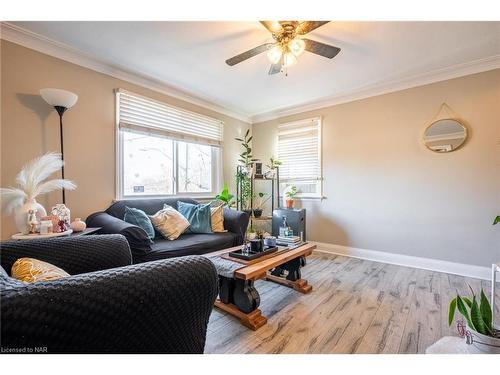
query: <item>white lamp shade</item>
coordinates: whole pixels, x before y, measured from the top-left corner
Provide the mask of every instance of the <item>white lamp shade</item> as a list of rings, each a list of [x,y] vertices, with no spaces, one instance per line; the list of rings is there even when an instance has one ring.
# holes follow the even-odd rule
[[[60,89],[48,88],[40,89],[40,94],[45,101],[52,106],[58,106],[63,107],[68,109],[75,105],[78,99],[77,95],[71,92],[64,90]]]

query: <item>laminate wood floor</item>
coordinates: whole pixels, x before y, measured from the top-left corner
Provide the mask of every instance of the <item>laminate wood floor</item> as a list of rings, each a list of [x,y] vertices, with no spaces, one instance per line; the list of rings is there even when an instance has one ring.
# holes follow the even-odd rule
[[[443,336],[456,335],[456,326],[448,327],[447,320],[448,302],[457,292],[469,293],[468,284],[477,291],[483,287],[489,296],[490,282],[454,275],[316,252],[307,259],[307,264],[302,270],[303,277],[314,287],[310,294],[304,295],[286,287],[266,281],[257,281],[256,285],[261,297],[260,309],[268,319],[268,324],[256,331],[252,331],[241,325],[237,319],[215,308],[210,318],[205,353],[423,353],[427,347]]]

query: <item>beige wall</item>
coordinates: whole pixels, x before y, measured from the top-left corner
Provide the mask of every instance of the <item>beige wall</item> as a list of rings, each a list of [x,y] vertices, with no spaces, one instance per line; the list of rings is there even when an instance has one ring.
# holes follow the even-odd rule
[[[500,69],[349,103],[253,125],[255,156],[265,160],[275,152],[276,129],[279,123],[321,115],[323,120],[323,150],[324,200],[305,200],[300,203],[308,210],[308,231],[310,239],[328,243],[485,266],[500,260],[500,228],[491,226],[494,215],[500,214]],[[447,103],[469,128],[470,138],[462,148],[453,153],[439,154],[430,151],[421,143],[421,135],[443,102]]]
[[[235,182],[233,177],[239,146],[233,138],[240,135],[249,127],[247,123],[117,79],[37,52],[2,40],[1,47],[1,186],[6,187],[14,184],[16,174],[25,162],[48,151],[59,151],[59,130],[57,113],[44,102],[39,95],[38,90],[45,87],[63,88],[79,94],[78,104],[64,114],[64,140],[66,167],[65,171],[66,177],[76,182],[78,186],[77,190],[67,192],[67,204],[71,209],[73,217],[79,216],[83,218],[95,211],[105,209],[115,197],[115,96],[113,90],[120,87],[159,100],[222,120],[225,124],[224,131],[223,167],[224,180]],[[12,219],[2,215],[1,226],[2,239],[6,238],[15,231]],[[60,200],[60,193],[53,193],[39,202],[49,208]]]

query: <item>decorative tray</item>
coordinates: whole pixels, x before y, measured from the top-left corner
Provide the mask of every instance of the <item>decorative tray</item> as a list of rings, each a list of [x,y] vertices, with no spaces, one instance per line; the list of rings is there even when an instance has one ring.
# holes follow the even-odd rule
[[[62,232],[57,233],[39,234],[27,234],[19,233],[12,235],[11,239],[23,240],[27,240],[38,239],[56,237],[63,236],[67,236],[74,232],[72,231],[74,230],[70,229],[69,230]]]
[[[253,260],[269,254],[271,254],[277,251],[279,247],[275,246],[269,247],[270,246],[265,246],[263,251],[261,252],[256,252],[250,251],[246,254],[244,254],[242,249],[234,251],[229,253],[229,256],[232,257],[245,260]]]

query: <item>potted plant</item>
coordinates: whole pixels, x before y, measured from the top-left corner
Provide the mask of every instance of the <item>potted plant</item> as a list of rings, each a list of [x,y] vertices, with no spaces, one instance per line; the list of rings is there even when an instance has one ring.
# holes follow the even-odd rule
[[[252,137],[250,134],[250,130],[248,129],[245,134],[243,138],[235,138],[235,140],[239,141],[243,148],[243,152],[239,156],[238,160],[241,166],[238,170],[236,174],[236,179],[241,189],[241,196],[239,199],[241,206],[245,212],[251,214],[252,210],[250,206],[251,194],[251,184],[250,180],[252,176],[253,170],[253,163],[260,159],[254,159],[252,155],[252,149],[249,143],[252,141]]]
[[[224,183],[223,190],[214,198],[216,199],[223,202],[224,203],[224,207],[230,208],[234,207],[233,195],[229,193],[228,187],[227,183]]]
[[[274,178],[276,174],[275,172],[277,168],[281,165],[282,165],[282,162],[274,157],[275,156],[271,156],[269,160],[269,162],[266,166],[270,169],[269,170],[266,174],[266,178]]]
[[[269,194],[263,192],[259,192],[254,198],[256,198],[255,203],[256,204],[254,209],[253,210],[253,214],[255,218],[259,218],[262,216],[263,208],[264,204],[272,197],[268,196],[265,200],[264,197]]]
[[[458,309],[459,313],[463,316],[466,322],[466,327],[467,343],[473,344],[480,352],[500,354],[500,331],[495,328],[493,322],[493,312],[489,301],[482,288],[479,299],[479,303],[473,290],[469,286],[472,295],[472,299],[457,294],[457,297],[451,300],[449,305],[448,322],[451,326],[455,315],[455,311]]]
[[[295,185],[291,185],[285,190],[286,204],[286,208],[288,209],[292,209],[294,205],[294,199],[296,196],[298,192],[296,187]]]

